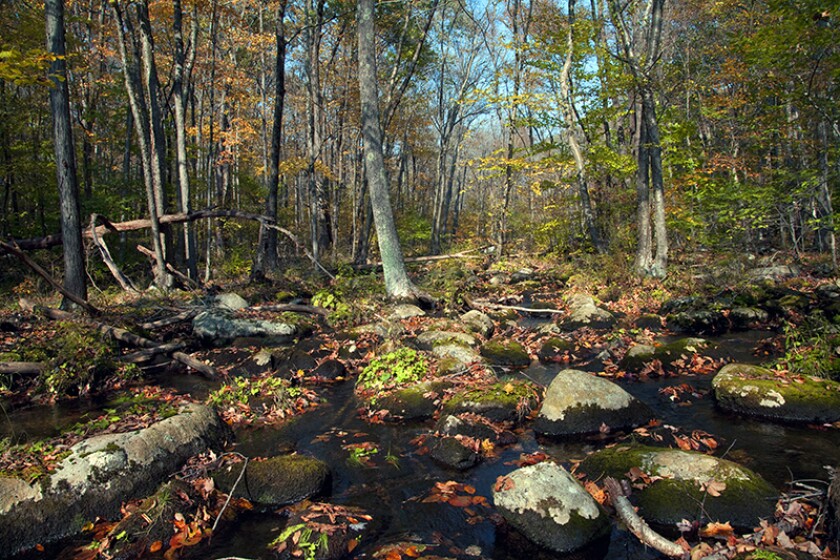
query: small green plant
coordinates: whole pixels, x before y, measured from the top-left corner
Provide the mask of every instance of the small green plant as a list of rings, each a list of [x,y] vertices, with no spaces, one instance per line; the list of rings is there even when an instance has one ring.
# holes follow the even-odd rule
[[[296,537],[296,542],[293,538],[295,548],[291,551],[293,556],[307,560],[315,560],[318,550],[327,550],[328,546],[328,534],[325,532],[321,533],[317,533],[317,537],[313,538],[316,534],[305,522],[287,527],[275,540],[270,543],[269,547],[275,549],[280,548],[290,537]],[[294,553],[300,551],[299,555]]]
[[[756,550],[751,553],[747,556],[747,560],[784,560],[779,555],[775,553],[770,551],[760,550]]]
[[[820,328],[809,328],[809,325],[797,326],[791,323],[786,323],[783,328],[785,353],[774,366],[786,369],[792,373],[840,379],[840,359],[835,350],[840,344],[840,336],[836,335],[824,334]]]
[[[333,324],[350,318],[352,314],[351,307],[342,301],[339,293],[326,290],[318,291],[312,298],[311,302],[313,306],[320,307],[331,311],[329,319]]]
[[[364,369],[359,376],[357,382],[357,388],[379,391],[410,383],[418,382],[429,373],[429,367],[425,358],[413,349],[402,348],[373,359]]]
[[[350,465],[357,466],[370,465],[368,458],[379,453],[379,449],[374,446],[355,446],[350,449],[350,455],[347,460]]]
[[[240,377],[233,379],[231,383],[223,386],[209,395],[208,400],[209,404],[216,406],[226,406],[247,405],[253,397],[270,399],[276,404],[280,405],[285,403],[287,399],[293,396],[288,381],[276,377],[256,378],[248,378]]]
[[[399,456],[392,453],[389,447],[389,449],[385,456],[385,461],[389,464],[398,469],[401,468],[399,464],[400,460]]]

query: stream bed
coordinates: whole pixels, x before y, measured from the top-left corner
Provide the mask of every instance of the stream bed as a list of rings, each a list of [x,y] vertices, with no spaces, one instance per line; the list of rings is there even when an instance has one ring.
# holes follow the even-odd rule
[[[372,514],[372,536],[352,552],[354,558],[371,558],[383,544],[410,541],[430,546],[424,553],[436,557],[514,559],[526,555],[545,558],[639,560],[659,558],[658,554],[645,548],[633,537],[614,526],[609,543],[565,557],[521,549],[514,538],[500,538],[492,507],[458,508],[446,503],[423,501],[432,494],[436,482],[454,481],[473,486],[477,494],[490,499],[496,478],[513,471],[522,453],[544,452],[565,466],[609,442],[600,437],[555,441],[538,438],[529,427],[519,431],[517,444],[500,448],[498,455],[465,472],[450,471],[436,464],[415,440],[433,429],[433,422],[401,424],[369,424],[359,417],[352,384],[351,380],[318,389],[323,401],[316,408],[279,426],[238,429],[236,451],[250,457],[272,456],[293,450],[326,461],[332,470],[332,489],[329,502],[362,507]],[[643,381],[619,381],[622,387],[651,407],[663,425],[679,426],[685,432],[703,429],[719,441],[717,453],[753,469],[782,491],[790,480],[829,478],[824,466],[840,463],[840,429],[777,424],[730,415],[717,409],[710,391],[712,375],[657,378]],[[250,512],[195,551],[185,550],[182,558],[269,558],[266,546],[284,528],[285,518],[275,512]],[[87,415],[94,417],[111,406],[108,400],[79,400],[71,404],[31,407],[7,411],[0,435],[26,439],[56,435]],[[754,331],[713,338],[715,356],[743,362],[758,363],[752,351],[766,332]],[[196,377],[167,373],[156,378],[158,383],[202,399],[218,385]],[[534,364],[523,372],[510,372],[546,386],[562,366]],[[688,382],[702,396],[675,401],[659,390]],[[361,462],[353,460],[347,445],[368,442],[378,451]],[[595,371],[602,365],[594,361],[585,368]]]

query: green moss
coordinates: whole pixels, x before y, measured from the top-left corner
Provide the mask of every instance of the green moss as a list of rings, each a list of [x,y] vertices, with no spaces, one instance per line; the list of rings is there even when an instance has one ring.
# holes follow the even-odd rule
[[[464,370],[464,364],[456,358],[449,356],[438,359],[437,365],[437,374],[441,376],[449,375]]]
[[[501,365],[516,366],[520,367],[530,365],[530,358],[524,347],[519,343],[515,341],[510,341],[494,340],[486,343],[481,349],[481,355],[488,359],[492,364]]]
[[[462,412],[474,412],[485,415],[492,421],[505,421],[521,419],[537,406],[538,402],[537,395],[534,387],[530,382],[516,381],[496,383],[487,387],[468,390],[455,395],[444,404],[444,414],[451,414],[455,415]]]

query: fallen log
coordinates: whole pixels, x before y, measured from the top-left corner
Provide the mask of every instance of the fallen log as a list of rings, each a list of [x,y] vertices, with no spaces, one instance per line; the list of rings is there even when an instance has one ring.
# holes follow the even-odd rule
[[[165,354],[169,354],[176,351],[184,349],[187,345],[182,341],[176,341],[124,355],[120,357],[120,361],[135,364],[148,362],[158,355]]]
[[[139,292],[130,279],[122,272],[113,259],[107,246],[104,241],[97,232],[97,221],[102,220],[105,227],[113,231],[113,225],[105,218],[93,213],[90,219],[90,228],[92,241],[99,251],[103,261],[113,276],[124,291],[135,293]]]
[[[0,249],[15,256],[31,269],[47,281],[54,288],[70,301],[80,306],[92,315],[97,315],[101,312],[87,301],[64,289],[52,276],[20,250],[19,247],[0,241]]]
[[[197,360],[182,352],[175,352],[171,355],[175,360],[198,372],[207,378],[213,380],[218,379],[218,375],[215,369],[211,366]]]
[[[419,263],[453,259],[482,259],[486,256],[471,254],[476,252],[483,251],[489,247],[483,247],[466,250],[460,252],[443,255],[432,255],[428,256],[404,258],[404,263]],[[354,269],[361,270],[373,269],[382,267],[382,261],[373,263],[352,265]]]
[[[39,362],[0,362],[0,374],[5,375],[16,375],[29,376],[38,375],[45,369],[46,365]]]
[[[604,485],[610,497],[611,502],[619,518],[632,533],[644,544],[669,557],[676,558],[682,558],[687,556],[687,551],[680,545],[662,536],[653,530],[644,519],[640,517],[624,492],[619,482],[613,478],[609,477],[604,480]]]

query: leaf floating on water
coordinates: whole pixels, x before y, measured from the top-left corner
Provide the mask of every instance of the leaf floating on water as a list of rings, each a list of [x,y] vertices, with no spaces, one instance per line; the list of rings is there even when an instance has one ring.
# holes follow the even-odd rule
[[[734,534],[734,530],[728,521],[723,523],[717,522],[712,522],[708,524],[701,530],[700,535],[703,537],[726,537]]]

